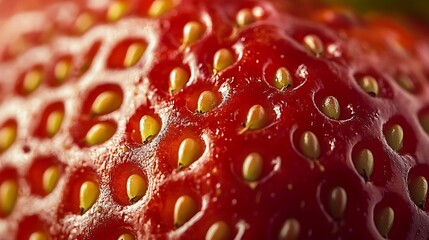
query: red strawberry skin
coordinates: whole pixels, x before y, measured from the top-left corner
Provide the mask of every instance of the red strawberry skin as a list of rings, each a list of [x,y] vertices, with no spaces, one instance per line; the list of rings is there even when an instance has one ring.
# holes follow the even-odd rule
[[[188,0],[174,1],[121,1],[127,8],[119,19],[109,19],[109,9],[115,2],[43,2],[11,6],[18,15],[4,14],[0,25],[0,52],[0,239],[28,239],[38,232],[48,239],[119,239],[125,233],[135,239],[429,239],[429,207],[425,204],[429,174],[428,132],[429,126],[429,40],[428,29],[423,24],[381,16],[362,16],[350,10],[301,1],[216,1]],[[148,186],[134,202],[127,193],[127,180],[133,173],[141,176]],[[242,174],[246,158],[252,153],[258,153],[262,164],[251,169],[261,172],[251,182]],[[189,75],[183,88],[173,89],[169,83],[171,72],[179,66]],[[161,127],[147,139],[142,139],[141,118],[151,116]],[[203,29],[192,43],[186,43],[185,25],[191,21],[197,21]],[[51,191],[46,193],[44,175],[49,167],[56,167],[59,176]],[[142,45],[143,51],[130,66],[125,66],[127,52],[135,42]],[[279,68],[287,69],[292,82],[279,89],[274,83]],[[207,105],[198,103],[203,91],[212,91],[216,100],[208,111],[197,110]],[[260,128],[248,120],[249,109],[258,104],[265,110],[264,117],[255,118]],[[108,91],[117,98],[97,110],[97,98]],[[24,87],[30,71],[40,73],[40,85]],[[54,125],[48,121],[55,111],[64,114],[57,131],[50,130]],[[364,148],[371,152],[373,162],[358,165],[359,155]],[[66,62],[70,68],[62,81],[58,80],[57,68],[59,62]],[[192,138],[198,148],[189,147],[187,155],[180,153],[182,142]],[[92,20],[89,28],[82,31],[81,13],[88,13]],[[157,3],[172,5],[165,13],[150,12]],[[177,207],[182,196],[189,196],[195,206]],[[217,61],[216,54],[223,48],[230,51],[232,57]],[[8,144],[3,129],[16,129],[16,137]],[[17,194],[5,191],[7,181],[16,182]],[[87,180],[95,184],[95,188],[82,195],[82,187]],[[181,156],[196,155],[189,164],[180,165]],[[108,126],[92,136],[90,131],[100,123]],[[333,96],[337,103],[324,107],[325,98]],[[244,9],[249,13],[249,21],[236,16]],[[372,85],[361,85],[364,77],[373,77]],[[4,210],[7,201],[15,203],[10,212]],[[91,136],[102,137],[104,141],[92,143]],[[310,131],[318,142],[307,135],[307,142],[301,139]],[[223,223],[221,230],[213,230],[219,220]],[[230,61],[224,69],[218,65]],[[89,200],[98,190],[94,202]],[[86,207],[82,197],[91,203]],[[222,236],[214,238],[213,231]]]

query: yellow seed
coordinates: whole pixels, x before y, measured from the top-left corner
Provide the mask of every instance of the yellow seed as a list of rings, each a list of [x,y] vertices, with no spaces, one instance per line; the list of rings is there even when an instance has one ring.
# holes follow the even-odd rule
[[[185,138],[181,143],[179,147],[178,154],[178,168],[180,169],[184,167],[187,167],[197,160],[202,154],[202,149],[200,144],[195,140],[191,138]]]
[[[123,234],[118,237],[118,240],[133,240],[135,239],[133,235],[126,233]]]
[[[235,57],[233,53],[230,50],[223,48],[221,49],[220,49],[215,53],[213,61],[213,66],[214,70],[219,71],[221,71],[230,66],[234,63],[235,59]]]
[[[273,82],[274,86],[279,89],[282,90],[280,89],[288,88],[292,83],[292,77],[290,73],[286,68],[282,67],[281,67],[276,71],[275,76]]]
[[[92,15],[88,13],[81,13],[76,20],[75,25],[75,29],[76,29],[78,33],[83,33],[87,31],[90,27],[94,25],[94,19]]]
[[[58,132],[61,127],[63,121],[64,113],[63,111],[59,110],[58,110],[50,113],[47,118],[46,125],[46,134],[48,137],[52,137]]]
[[[254,152],[252,153],[251,153],[245,158],[242,169],[243,178],[247,181],[254,181],[259,179],[261,175],[263,168],[263,161],[262,156],[258,153]]]
[[[373,171],[374,163],[374,158],[372,152],[368,149],[363,149],[357,154],[353,157],[353,161],[355,168],[359,174],[365,178],[365,181],[369,179]]]
[[[146,49],[146,45],[142,43],[132,43],[128,48],[123,63],[124,67],[130,67],[136,64],[140,59],[144,53]]]
[[[103,122],[105,123],[98,123],[91,127],[89,131],[87,133],[85,138],[85,142],[87,146],[92,146],[100,144],[108,140],[113,136],[116,131],[116,127],[111,123]]]
[[[387,207],[375,214],[375,216],[374,221],[377,229],[382,236],[386,238],[391,229],[392,225],[393,227],[394,217],[394,212],[392,208],[391,207]]]
[[[112,112],[116,110],[121,106],[122,102],[122,96],[118,93],[115,91],[105,91],[98,95],[94,101],[91,108],[91,114],[97,116],[104,115]]]
[[[347,195],[345,190],[341,187],[336,187],[331,191],[328,202],[329,210],[331,217],[336,220],[341,220],[345,211],[347,203]]]
[[[379,92],[379,89],[378,84],[375,78],[371,76],[366,76],[358,80],[358,83],[361,88],[366,92],[372,96],[377,96]]]
[[[195,43],[195,42],[201,38],[204,33],[205,30],[201,23],[195,21],[191,21],[187,23],[186,24],[183,29],[183,44],[188,45]]]
[[[320,147],[319,142],[317,138],[314,133],[310,131],[305,131],[301,136],[299,142],[301,152],[306,156],[311,159],[317,159],[320,155]]]
[[[419,116],[419,120],[422,127],[427,134],[429,134],[429,113],[424,113]]]
[[[418,176],[411,181],[408,186],[410,192],[410,196],[414,203],[419,207],[423,209],[426,201],[428,189],[428,183],[425,177],[421,176]]]
[[[86,181],[81,185],[80,189],[80,193],[79,197],[80,203],[79,207],[80,207],[81,214],[83,214],[89,210],[93,205],[96,201],[100,193],[98,185],[92,181]]]
[[[16,181],[14,180],[5,180],[4,182],[0,184],[0,211],[2,215],[9,215],[12,211],[15,205],[18,195],[18,185]]]
[[[401,126],[397,124],[394,125],[385,130],[384,134],[387,142],[390,147],[395,151],[399,151],[403,146],[403,140],[404,134],[403,130]]]
[[[48,234],[46,232],[42,231],[38,231],[31,233],[31,234],[28,239],[31,240],[49,240],[50,238]]]
[[[209,111],[216,107],[218,103],[218,100],[216,94],[210,91],[205,91],[200,94],[200,95],[197,102],[197,112],[202,113],[208,112]]]
[[[170,10],[174,7],[174,3],[173,0],[154,0],[150,7],[149,6],[148,15],[151,17],[158,17],[164,14]]]
[[[47,194],[51,193],[53,191],[57,184],[60,176],[59,168],[56,166],[51,166],[44,171],[42,178],[42,185],[45,192]]]
[[[33,69],[26,73],[25,77],[24,77],[22,89],[23,94],[27,95],[35,91],[40,85],[42,81],[43,75],[42,71],[39,69]]]
[[[225,240],[230,239],[231,235],[230,229],[227,223],[223,221],[218,221],[214,223],[213,223],[208,230],[205,237],[205,240]]]
[[[71,67],[71,62],[68,60],[60,60],[55,66],[54,73],[55,83],[58,84],[62,84],[66,80],[70,73]]]
[[[260,129],[266,126],[267,120],[267,118],[265,110],[261,105],[253,105],[249,110],[247,116],[245,124],[245,128],[253,130],[254,129]]]
[[[248,25],[254,22],[256,19],[251,10],[249,9],[243,9],[239,11],[236,16],[236,23],[237,23],[239,27],[243,27]]]
[[[408,76],[404,75],[401,75],[396,78],[396,82],[405,90],[409,92],[414,92],[415,90],[415,86],[413,82]]]
[[[305,47],[313,54],[317,57],[321,57],[323,55],[324,51],[324,47],[323,43],[319,37],[315,35],[310,34],[310,35],[305,36],[303,40],[304,47]]]
[[[340,115],[340,108],[338,100],[335,97],[331,96],[327,96],[323,101],[321,108],[322,112],[328,117],[332,119],[338,120]]]
[[[190,77],[188,72],[182,68],[180,67],[176,67],[170,72],[169,81],[169,89],[170,93],[174,93],[182,89],[184,89],[183,88],[189,80]]]
[[[153,117],[149,115],[146,115],[142,117],[140,121],[140,131],[142,139],[142,142],[145,143],[150,142],[159,132],[161,128],[161,126],[159,122]]]
[[[2,152],[8,149],[14,142],[16,138],[17,134],[17,130],[15,126],[8,125],[10,126],[4,126],[4,127],[0,129],[0,152]]]
[[[186,223],[189,220],[198,212],[198,208],[197,204],[193,198],[187,195],[183,195],[177,199],[174,209],[174,226],[179,227]]]
[[[300,234],[300,223],[295,218],[291,218],[287,220],[286,220],[283,225],[279,233],[278,239],[281,240],[297,240]]]
[[[128,177],[126,185],[127,194],[131,203],[135,203],[136,202],[142,198],[146,192],[147,188],[147,182],[140,175],[136,174],[133,174]]]
[[[116,21],[122,17],[123,17],[125,13],[127,10],[127,4],[123,1],[114,1],[109,7],[107,13],[107,17],[106,15],[107,20],[112,22]]]

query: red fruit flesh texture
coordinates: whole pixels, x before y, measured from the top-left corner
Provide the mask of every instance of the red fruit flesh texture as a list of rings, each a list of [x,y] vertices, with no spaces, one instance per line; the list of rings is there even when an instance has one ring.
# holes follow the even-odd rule
[[[362,17],[349,10],[322,6],[304,1],[235,1],[177,0],[173,9],[158,17],[150,17],[147,13],[151,1],[129,1],[125,16],[113,23],[104,19],[110,3],[64,1],[53,3],[48,1],[23,7],[15,4],[13,11],[22,13],[12,18],[2,17],[0,32],[0,123],[16,123],[18,135],[12,146],[0,154],[0,183],[12,178],[18,182],[20,192],[11,215],[0,215],[0,239],[27,239],[34,231],[45,231],[54,239],[116,239],[123,233],[132,234],[137,239],[203,239],[211,225],[220,220],[225,221],[230,228],[230,239],[277,239],[283,224],[287,219],[295,218],[300,224],[299,239],[382,239],[374,223],[374,216],[385,207],[391,207],[395,213],[393,225],[388,235],[389,239],[429,239],[428,205],[420,209],[411,199],[407,184],[418,175],[429,179],[428,150],[429,138],[418,120],[428,110],[429,37],[427,29],[412,22],[402,22],[383,16]],[[189,137],[195,139],[203,148],[204,154],[187,168],[177,170],[178,149],[181,141]],[[173,214],[176,200],[183,195],[190,195],[197,203],[198,213],[183,226],[174,227]],[[91,106],[97,95],[106,90],[115,91],[122,99],[121,108],[101,116],[91,114]],[[89,148],[83,140],[88,130],[98,122],[109,122],[116,128],[115,134],[104,143]],[[263,158],[262,176],[252,186],[242,178],[242,166],[247,154],[258,152]],[[142,199],[133,204],[129,204],[125,189],[126,177],[132,174],[140,174],[148,183],[148,189]],[[82,215],[79,209],[79,187],[86,180],[97,182],[101,192],[94,205]],[[367,182],[354,168],[352,156],[364,148],[370,149],[374,157],[374,170]],[[257,104],[263,106],[267,113],[268,124],[261,129],[242,131],[249,107]],[[118,64],[131,40],[148,44],[145,52],[136,65],[125,69]],[[163,124],[161,130],[149,143],[142,144],[138,123],[143,115],[151,115]],[[341,219],[332,219],[329,208],[329,193],[336,187],[342,187],[348,196],[346,206]],[[320,156],[315,160],[308,159],[300,150],[299,137],[306,131],[312,131],[320,142]],[[20,93],[23,75],[35,66],[43,71],[42,83],[33,93],[26,95]],[[205,26],[205,33],[198,41],[186,47],[182,43],[183,26],[190,21],[197,21]],[[172,95],[169,91],[169,73],[176,67],[182,67],[192,75],[183,89]],[[198,97],[205,89],[219,94],[219,104],[207,113],[195,113]],[[397,123],[404,131],[403,147],[396,153],[388,144],[382,132]],[[41,176],[49,166],[59,166],[60,179],[52,194],[43,192]],[[234,53],[236,60],[231,66],[219,72],[214,71],[213,60],[216,51],[224,47]],[[52,137],[46,136],[46,120],[52,110],[64,110],[64,120],[58,133]],[[53,70],[56,63],[63,58],[71,59],[72,69],[64,84],[54,84]],[[330,119],[319,109],[326,96],[336,96],[340,105],[340,120]],[[238,27],[235,15],[242,9],[259,9],[264,13],[248,26]],[[293,84],[281,91],[273,86],[275,71],[283,66],[292,74]],[[93,15],[96,23],[82,35],[77,34],[74,27],[77,16],[85,11]],[[364,76],[374,76],[379,86],[379,94],[373,97],[362,90],[357,82]],[[323,44],[323,54],[317,57],[303,45],[303,39],[310,34],[317,36]],[[394,79],[401,75],[409,76],[414,87],[412,91],[405,91]]]

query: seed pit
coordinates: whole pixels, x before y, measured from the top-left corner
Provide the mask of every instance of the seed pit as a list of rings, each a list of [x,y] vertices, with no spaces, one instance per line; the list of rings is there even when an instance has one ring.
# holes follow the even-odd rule
[[[137,39],[128,39],[119,43],[114,47],[109,56],[107,62],[107,68],[126,68],[131,67],[137,64],[141,59],[145,52],[148,45],[146,41]]]
[[[183,28],[183,39],[182,41],[184,45],[188,46],[198,41],[204,34],[205,30],[205,26],[199,22],[195,21],[191,21],[187,23],[186,23],[184,27]]]
[[[111,185],[112,189],[113,199],[117,202],[122,205],[130,205],[135,203],[145,196],[145,194],[148,187],[148,181],[140,167],[134,163],[125,163],[117,166],[112,172],[112,180]],[[137,175],[144,181],[143,185],[135,181],[134,181],[130,189],[128,188],[129,178],[133,175]],[[129,197],[129,190],[132,188],[132,193],[139,193],[137,194],[131,194],[136,196]]]
[[[95,41],[97,42],[93,43],[83,58],[76,58],[75,60],[75,64],[74,64],[78,69],[78,75],[80,76],[87,72],[90,68],[92,64],[93,60],[98,52],[99,49],[101,45],[101,41]]]
[[[105,121],[101,122],[96,123],[89,128],[83,141],[86,146],[90,147],[92,146],[101,144],[109,140],[115,133],[117,128],[116,123]]]
[[[392,237],[400,239],[407,239],[407,232],[402,230],[411,227],[412,222],[412,218],[410,213],[409,202],[404,201],[402,196],[392,193],[387,193],[379,203],[375,206],[373,215],[374,217],[374,228],[378,231],[380,235],[386,238]]]
[[[27,216],[19,222],[17,234],[16,239],[23,239],[34,240],[32,239],[41,240],[46,240],[51,239],[51,237],[49,233],[49,226],[46,222],[42,221],[40,217],[36,215],[30,215],[32,216]]]
[[[355,114],[355,110],[352,98],[343,94],[344,93],[333,91],[336,89],[322,89],[315,93],[314,98],[314,103],[315,105],[322,115],[331,120],[345,121],[353,118]]]
[[[234,53],[230,50],[225,48],[221,48],[214,54],[213,61],[213,68],[215,72],[219,72],[227,68],[235,63],[236,59],[236,57]]]
[[[153,17],[159,17],[165,14],[169,11],[174,8],[175,4],[173,1],[174,0],[154,0],[150,6],[148,10],[148,16]]]
[[[281,240],[297,240],[300,235],[301,228],[300,224],[298,220],[294,218],[290,218],[286,220],[281,227],[280,231],[278,235],[278,239]]]
[[[426,107],[421,110],[420,110],[418,114],[418,118],[420,123],[420,125],[427,135],[429,135],[429,107]]]
[[[394,78],[399,87],[400,87],[407,92],[413,94],[415,94],[420,91],[421,88],[415,78],[409,75],[405,74],[397,74]]]
[[[59,86],[65,83],[69,78],[73,76],[75,70],[76,70],[73,65],[72,57],[70,56],[61,56],[56,59],[53,67],[51,71],[50,76],[48,80],[48,84],[52,86]]]
[[[67,181],[66,185],[64,189],[65,190],[62,202],[66,203],[62,206],[61,213],[64,214],[70,213],[77,214],[83,214],[91,209],[100,192],[99,179],[95,171],[89,168],[82,168],[76,170]],[[83,190],[83,185],[87,187]]]
[[[224,221],[220,220],[212,224],[207,231],[205,238],[207,240],[223,240],[230,239],[231,237],[231,231],[229,225]]]
[[[45,196],[49,194],[54,191],[63,171],[63,167],[59,163],[57,158],[53,156],[42,156],[34,159],[26,175],[26,179],[31,188],[32,193],[37,194],[35,195]]]
[[[115,0],[117,1],[113,1],[109,6],[107,10],[106,17],[107,21],[112,22],[116,21],[123,17],[127,12],[129,7],[129,2],[125,0]]]
[[[357,88],[364,93],[365,93],[372,97],[379,98],[377,97],[386,98],[393,98],[393,92],[389,83],[389,82],[384,75],[374,70],[367,70],[369,71],[354,73],[354,77],[357,84]]]
[[[158,115],[154,111],[151,107],[143,106],[136,110],[136,111],[132,117],[128,120],[126,132],[128,136],[132,142],[139,145],[142,144],[147,144],[155,140],[157,135],[160,134],[162,127],[162,121]]]
[[[177,199],[174,206],[174,210],[173,221],[176,228],[180,227],[190,220],[199,210],[199,207],[193,197],[192,197],[188,195],[183,195],[178,198]]]
[[[183,139],[180,143],[177,153],[177,166],[179,170],[183,168],[189,167],[189,166],[200,158],[203,153],[203,148],[199,140],[191,137],[190,137]]]
[[[406,119],[401,116],[397,115],[392,117],[384,124],[383,128],[383,132],[385,139],[386,143],[391,149],[399,154],[403,154],[408,153],[415,154],[416,144],[417,141],[414,135],[414,129],[410,125]]]
[[[313,34],[309,34],[304,37],[302,41],[304,47],[317,58],[322,57],[322,56],[324,53],[324,44],[320,38],[317,35]]]
[[[18,128],[16,120],[12,119],[8,119],[1,125],[0,130],[0,153],[1,153],[5,151],[12,146],[16,139],[18,134]]]
[[[94,117],[106,115],[115,111],[121,107],[123,100],[123,92],[121,87],[115,84],[104,84],[94,88],[94,89],[90,90],[85,99],[82,109],[82,114],[87,115]]]
[[[371,182],[375,185],[379,186],[383,186],[390,180],[392,176],[391,169],[391,157],[389,157],[390,153],[384,151],[385,147],[383,143],[378,139],[365,139],[355,144],[350,157],[352,166],[354,166],[356,173],[360,175],[364,181]]]
[[[60,130],[63,122],[65,111],[63,102],[53,102],[45,107],[40,117],[40,120],[38,125],[34,132],[34,135],[40,138],[51,138],[55,136]]]
[[[425,211],[429,211],[429,205],[425,203],[427,202],[427,197],[428,185],[427,181],[429,178],[429,167],[425,165],[418,165],[409,170],[407,182],[408,182],[408,188],[410,196],[410,200],[419,208]]]
[[[79,35],[82,34],[87,31],[93,26],[94,26],[96,22],[96,18],[95,17],[92,13],[88,12],[82,12],[76,19],[74,25],[74,29],[75,33]]]
[[[38,89],[45,77],[44,69],[41,65],[37,65],[30,68],[18,78],[17,83],[15,88],[17,93],[20,95],[24,96],[28,96],[29,95]]]

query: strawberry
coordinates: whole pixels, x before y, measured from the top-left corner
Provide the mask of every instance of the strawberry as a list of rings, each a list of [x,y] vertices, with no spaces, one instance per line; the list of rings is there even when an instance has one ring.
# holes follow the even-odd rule
[[[58,2],[45,0],[16,3],[9,1],[0,2],[0,9],[12,9],[0,17],[0,110],[0,239],[350,239],[429,239],[429,223],[427,198],[429,171],[429,155],[425,148],[429,143],[429,84],[429,33],[426,26],[411,19],[397,19],[384,15],[363,16],[349,9],[305,1],[249,0],[230,1],[186,0],[168,0],[64,1]]]

